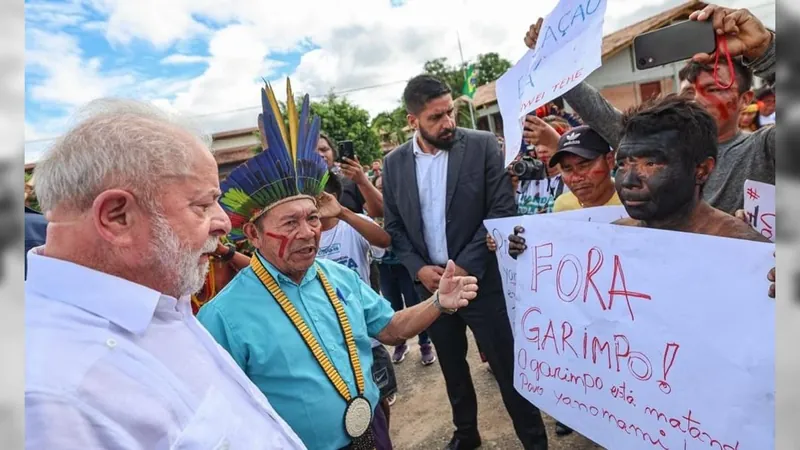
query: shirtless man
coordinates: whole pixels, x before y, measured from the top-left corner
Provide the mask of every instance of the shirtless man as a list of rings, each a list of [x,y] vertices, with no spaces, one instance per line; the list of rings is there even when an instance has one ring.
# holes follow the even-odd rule
[[[770,242],[743,221],[711,206],[702,197],[703,189],[714,167],[718,151],[716,123],[711,115],[699,104],[684,97],[672,95],[663,99],[650,102],[629,111],[623,115],[621,138],[616,157],[618,169],[615,179],[615,188],[629,216],[614,223],[620,225],[644,227],[766,242]],[[519,235],[525,231],[519,225],[509,237],[509,254],[515,258],[526,248],[525,239]],[[774,297],[775,268],[768,273],[770,297]]]

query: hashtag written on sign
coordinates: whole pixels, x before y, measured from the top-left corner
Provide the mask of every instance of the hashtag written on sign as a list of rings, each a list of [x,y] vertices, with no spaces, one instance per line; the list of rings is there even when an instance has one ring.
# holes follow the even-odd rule
[[[751,187],[747,189],[746,193],[749,197],[750,199],[755,200],[759,199],[759,195],[756,189]]]

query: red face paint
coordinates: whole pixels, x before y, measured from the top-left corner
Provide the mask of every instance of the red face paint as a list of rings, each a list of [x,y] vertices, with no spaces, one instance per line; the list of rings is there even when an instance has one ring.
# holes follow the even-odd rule
[[[265,232],[264,234],[269,237],[273,238],[280,241],[280,246],[278,252],[278,257],[283,258],[287,249],[288,245],[293,239],[288,236],[282,235],[269,232]]]

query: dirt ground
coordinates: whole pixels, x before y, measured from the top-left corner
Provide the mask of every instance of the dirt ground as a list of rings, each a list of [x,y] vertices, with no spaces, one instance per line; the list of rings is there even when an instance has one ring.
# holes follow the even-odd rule
[[[411,350],[403,362],[394,366],[399,390],[396,403],[391,408],[390,430],[394,448],[398,450],[434,450],[443,449],[450,439],[454,430],[449,402],[447,398],[444,381],[438,362],[426,367],[421,365],[419,349],[415,341],[408,341]],[[483,444],[482,449],[518,450],[522,448],[514,433],[511,421],[503,405],[497,384],[487,365],[481,362],[475,345],[471,345],[468,356],[472,377],[477,392],[479,429]],[[545,414],[545,421],[548,432],[550,450],[593,450],[602,448],[575,432],[568,436],[560,437],[555,435],[555,421]],[[473,337],[469,336],[469,344],[474,344]]]

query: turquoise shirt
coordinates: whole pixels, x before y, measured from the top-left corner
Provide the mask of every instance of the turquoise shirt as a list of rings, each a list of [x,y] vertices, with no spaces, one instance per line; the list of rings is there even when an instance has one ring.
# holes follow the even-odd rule
[[[254,384],[262,391],[276,411],[291,427],[309,449],[339,449],[351,443],[344,430],[343,419],[346,403],[333,386],[294,326],[251,269],[247,267],[241,271],[219,294],[201,308],[197,317],[221,346],[225,348]],[[370,337],[376,337],[390,321],[394,313],[388,301],[379,296],[370,286],[362,282],[356,272],[333,261],[318,259],[298,286],[261,257],[264,264],[303,318],[348,386],[352,395],[357,394],[356,385],[343,335],[334,310],[326,295],[316,272],[319,266],[339,295],[352,328],[365,381],[365,396],[374,409],[378,406],[379,390],[372,377],[371,367],[373,362]]]

